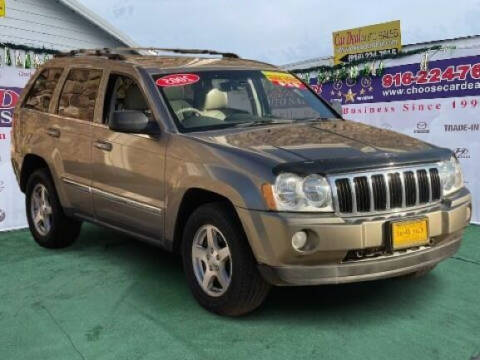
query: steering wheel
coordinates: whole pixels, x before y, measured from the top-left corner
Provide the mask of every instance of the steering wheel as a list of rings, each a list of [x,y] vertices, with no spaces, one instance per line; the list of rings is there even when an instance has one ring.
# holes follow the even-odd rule
[[[178,116],[186,112],[192,112],[196,114],[198,115],[196,116],[203,116],[201,112],[197,109],[192,107],[186,107],[188,108],[183,108],[178,110],[175,112],[177,116]]]

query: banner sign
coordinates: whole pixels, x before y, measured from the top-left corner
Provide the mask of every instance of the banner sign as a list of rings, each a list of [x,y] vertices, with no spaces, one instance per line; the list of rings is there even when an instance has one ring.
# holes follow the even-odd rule
[[[334,32],[332,35],[333,39],[333,60],[335,65],[352,61],[384,55],[391,54],[396,55],[402,48],[402,34],[400,30],[400,20],[390,22]]]
[[[391,101],[460,97],[480,94],[480,56],[471,56],[429,62],[429,70],[419,70],[419,64],[402,65],[386,69],[383,75],[379,77],[361,77],[357,79],[347,79],[321,85],[317,90],[325,98],[330,101],[340,101],[344,104],[355,103],[373,103]],[[316,80],[311,81],[311,85],[317,85]]]
[[[27,223],[25,215],[24,195],[20,190],[13,171],[10,159],[10,147],[12,118],[14,108],[18,101],[21,91],[35,70],[28,70],[11,67],[2,67],[0,70],[0,231],[22,228],[26,227]]]
[[[419,71],[419,63],[386,68],[383,76],[340,81],[317,85],[315,78],[310,81],[311,86],[328,101],[341,101],[344,118],[403,133],[454,151],[462,166],[466,184],[473,196],[473,215],[472,222],[480,223],[480,179],[478,175],[480,171],[480,56],[469,56],[429,62],[429,71]]]
[[[338,64],[366,58],[389,54],[397,54],[401,49],[401,39],[400,20],[390,22],[335,32],[333,34],[334,64]]]

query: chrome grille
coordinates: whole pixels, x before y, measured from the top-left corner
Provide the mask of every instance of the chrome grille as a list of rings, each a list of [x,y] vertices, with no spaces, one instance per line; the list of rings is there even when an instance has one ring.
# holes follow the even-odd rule
[[[431,204],[439,201],[441,196],[441,187],[438,169],[432,166],[424,166],[422,167],[390,169],[354,174],[347,174],[329,177],[334,197],[337,212],[346,215],[354,214],[365,215],[414,208]]]

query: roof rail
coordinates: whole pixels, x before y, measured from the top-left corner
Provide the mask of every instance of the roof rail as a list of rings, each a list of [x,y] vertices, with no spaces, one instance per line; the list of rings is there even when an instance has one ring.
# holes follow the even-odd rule
[[[81,55],[88,56],[100,56],[107,57],[111,59],[122,60],[126,59],[125,55],[159,55],[158,52],[167,52],[181,54],[191,54],[214,55],[220,55],[225,58],[240,58],[237,54],[228,52],[221,52],[212,50],[196,49],[186,49],[166,48],[144,47],[120,47],[116,48],[90,49],[83,49],[73,50],[56,54],[55,57],[64,57]]]
[[[78,55],[82,56],[101,56],[106,57],[113,60],[126,60],[125,56],[115,52],[113,52],[109,49],[105,48],[106,49],[81,49],[73,50],[66,52],[61,52],[54,55],[55,58],[65,57],[78,56]],[[136,54],[133,51],[132,54]]]

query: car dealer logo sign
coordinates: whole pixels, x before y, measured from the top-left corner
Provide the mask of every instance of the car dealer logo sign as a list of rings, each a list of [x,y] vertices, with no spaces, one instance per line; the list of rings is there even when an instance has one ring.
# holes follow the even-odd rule
[[[13,109],[17,103],[19,98],[19,94],[16,91],[8,89],[0,89],[0,108],[3,110],[9,109]]]
[[[0,88],[0,127],[10,127],[12,122],[13,115],[13,111],[19,99],[20,95],[20,89],[16,88]]]

